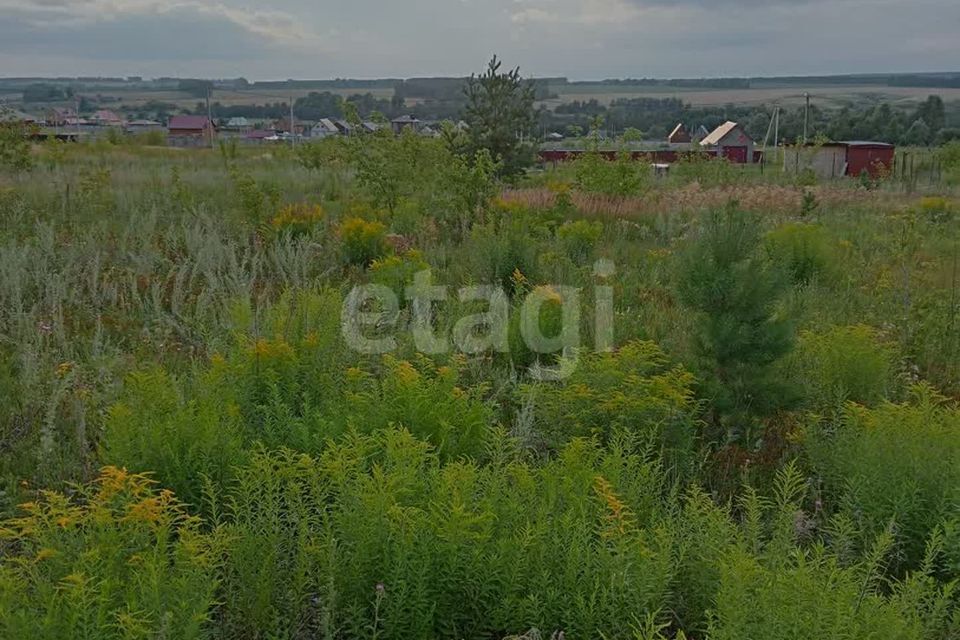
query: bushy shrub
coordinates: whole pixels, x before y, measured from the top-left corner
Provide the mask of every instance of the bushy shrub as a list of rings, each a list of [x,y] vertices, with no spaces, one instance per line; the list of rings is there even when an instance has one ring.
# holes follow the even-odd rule
[[[671,179],[682,184],[695,182],[705,187],[711,187],[729,185],[743,179],[743,171],[725,158],[720,158],[699,154],[683,157],[671,167]]]
[[[784,265],[791,275],[794,282],[798,284],[807,284],[819,277],[829,278],[836,267],[836,261],[829,237],[824,229],[818,225],[803,223],[788,223],[769,233],[764,240],[772,261]]]
[[[386,228],[383,223],[376,221],[369,221],[356,217],[352,217],[343,221],[339,227],[339,235],[345,260],[351,264],[366,266],[387,254]]]
[[[720,587],[708,636],[712,640],[741,640],[745,638],[775,637],[782,640],[877,638],[896,640],[919,640],[926,637],[924,623],[919,613],[901,605],[897,600],[885,597],[869,586],[871,577],[863,574],[877,569],[865,567],[844,568],[820,547],[809,553],[799,552],[781,564],[768,565],[744,553],[732,553],[722,565]]]
[[[954,184],[960,183],[960,140],[954,140],[945,145],[937,152],[937,156],[943,167],[944,173],[949,183]]]
[[[579,325],[573,325],[571,316],[565,317],[565,306],[568,313],[576,301],[564,296],[562,289],[548,285],[531,287],[523,274],[518,271],[512,277],[512,289],[517,295],[510,311],[508,331],[508,361],[519,370],[531,367],[556,365],[564,355],[571,356],[570,347],[577,347],[569,343],[580,329]],[[539,303],[539,310],[534,308]]]
[[[639,451],[650,447],[662,453],[669,463],[678,465],[684,474],[690,471],[698,430],[699,405],[693,396],[693,375],[679,366],[671,366],[667,357],[655,344],[647,342],[633,342],[612,353],[589,354],[581,357],[570,377],[560,384],[540,384],[527,387],[524,392],[534,401],[535,424],[551,447],[560,447],[573,438],[594,437],[603,442],[621,439],[632,442]]]
[[[386,429],[391,425],[403,426],[421,439],[432,443],[444,459],[481,456],[493,425],[493,415],[490,407],[483,402],[483,387],[463,388],[459,382],[459,361],[453,360],[450,365],[438,367],[425,357],[420,357],[411,362],[385,355],[382,375],[376,376],[356,368],[348,371],[348,382],[342,413],[345,428],[365,433]]]
[[[458,155],[452,155],[443,167],[438,185],[439,191],[438,195],[449,202],[449,206],[440,208],[447,210],[440,213],[439,222],[447,226],[453,233],[455,237],[463,238],[474,222],[484,219],[492,201],[498,190],[497,175],[502,168],[502,161],[494,159],[488,149],[480,149],[473,158],[468,159]]]
[[[934,578],[943,553],[943,536],[939,533],[931,537],[919,570],[900,582],[884,581],[885,570],[895,553],[893,535],[885,529],[866,540],[863,555],[850,557],[845,552],[850,523],[833,520],[826,526],[833,549],[820,542],[809,543],[817,527],[818,513],[808,514],[803,508],[811,485],[792,462],[778,472],[772,484],[772,495],[766,496],[748,486],[740,500],[740,533],[738,543],[730,546],[720,555],[718,588],[706,635],[712,640],[772,637],[783,638],[887,638],[914,639],[951,636],[958,628],[953,586],[941,587]]]
[[[836,427],[812,428],[806,437],[806,447],[817,471],[822,475],[828,495],[840,505],[866,536],[876,534],[893,523],[901,567],[917,567],[922,556],[925,541],[940,523],[957,515],[960,496],[960,411],[925,385],[914,389],[914,398],[908,403],[883,405],[873,409],[850,406]]]
[[[204,484],[207,480],[222,486],[230,481],[233,468],[245,459],[243,429],[239,411],[214,373],[194,385],[189,400],[180,397],[177,383],[165,372],[155,369],[130,374],[127,378],[123,395],[117,403],[110,407],[105,423],[101,457],[107,463],[126,467],[138,472],[150,472],[166,486],[172,488],[186,502],[196,507],[201,506]]]
[[[513,275],[518,272],[530,279],[536,279],[537,258],[541,240],[549,236],[549,229],[539,226],[530,212],[503,212],[502,217],[488,224],[474,226],[467,241],[462,248],[471,284],[499,284],[509,293],[518,293]]]
[[[265,182],[258,182],[251,174],[231,166],[230,176],[242,216],[246,223],[252,225],[259,225],[273,212],[279,208],[280,194],[276,185]]]
[[[286,450],[269,455],[261,450],[253,455],[249,464],[239,469],[235,484],[218,494],[220,520],[218,534],[228,541],[222,575],[222,605],[217,627],[220,637],[238,638],[279,637],[304,637],[312,631],[329,638],[334,635],[332,609],[338,606],[336,589],[331,588],[337,559],[336,541],[330,535],[325,503],[330,493],[312,458]],[[344,480],[333,470],[329,479]]]
[[[698,487],[692,486],[682,498],[677,520],[676,569],[675,589],[672,606],[678,627],[694,637],[706,636],[709,612],[714,608],[721,581],[721,565],[729,551],[738,544],[740,533],[728,506],[718,506],[711,496]]]
[[[582,263],[591,259],[594,254],[595,248],[603,232],[603,225],[599,222],[591,222],[584,220],[578,220],[565,223],[557,230],[557,236],[563,245],[569,257],[576,262]]]
[[[357,183],[376,204],[393,213],[404,199],[428,195],[431,188],[436,186],[444,169],[448,169],[454,161],[449,151],[441,140],[417,135],[409,127],[400,135],[394,135],[387,129],[368,136],[348,138],[345,144],[349,163],[355,168]]]
[[[400,255],[390,255],[373,261],[370,267],[370,278],[372,282],[386,286],[399,296],[413,283],[415,274],[431,268],[419,250],[411,249]]]
[[[0,547],[5,547],[0,566],[0,637],[44,640],[147,638],[206,638],[215,600],[217,549],[211,538],[199,532],[199,520],[188,516],[184,508],[169,491],[156,489],[150,479],[108,466],[93,484],[79,488],[72,498],[56,492],[45,492],[38,502],[21,505],[23,516],[0,523]]]
[[[219,394],[235,403],[249,441],[258,440],[272,448],[284,446],[311,452],[333,433],[335,419],[340,415],[346,371],[355,361],[342,339],[340,323],[342,299],[338,291],[322,289],[318,291],[294,290],[286,292],[273,304],[256,312],[245,301],[234,308],[235,339],[222,355],[215,354],[211,359],[211,376],[219,381]]]
[[[233,497],[227,501],[225,534],[232,542],[226,563],[224,623],[231,636],[256,637],[265,633],[317,635],[335,631],[345,637],[499,637],[533,627],[581,637],[626,637],[645,615],[662,620],[670,596],[672,532],[659,506],[664,489],[658,467],[637,456],[602,451],[582,442],[570,444],[557,459],[541,466],[524,463],[510,453],[507,440],[495,445],[504,454],[488,466],[465,463],[441,465],[432,449],[403,431],[388,430],[333,445],[316,460],[288,453],[260,454],[241,472]]]
[[[271,220],[269,224],[271,229],[277,232],[284,232],[296,235],[308,234],[325,219],[324,211],[320,205],[304,203],[295,203],[284,206]]]
[[[211,354],[209,363],[184,380],[159,369],[148,369],[128,375],[122,395],[107,413],[101,450],[104,461],[138,471],[151,471],[186,502],[199,509],[207,482],[220,487],[230,482],[233,468],[245,460],[251,444],[259,441],[270,447],[286,446],[306,451],[319,450],[325,439],[338,433],[348,359],[339,328],[340,296],[336,291],[301,291],[284,293],[275,303],[255,314],[246,303],[237,303],[233,311],[234,338],[224,351]]]
[[[59,140],[55,137],[48,137],[43,144],[42,155],[44,163],[48,169],[52,171],[64,165],[67,155],[67,143]]]
[[[31,146],[27,136],[28,130],[26,126],[18,122],[10,122],[2,121],[0,125],[0,168],[11,171],[24,171],[32,169],[35,163],[31,153]]]
[[[820,333],[807,331],[800,335],[795,351],[784,363],[785,374],[794,378],[807,403],[812,409],[824,411],[840,409],[847,401],[868,405],[874,405],[890,397],[895,390],[897,351],[876,329],[862,325],[834,327]]]
[[[624,150],[617,153],[616,159],[608,160],[598,152],[590,152],[585,154],[575,162],[576,187],[582,192],[624,197],[642,194],[649,181],[650,169],[648,162],[634,160],[630,151]]]
[[[115,194],[111,187],[112,175],[110,169],[103,167],[83,167],[78,174],[77,192],[78,196],[78,206],[82,209],[101,216],[106,215],[114,208],[116,203]]]
[[[939,223],[948,221],[953,218],[955,212],[955,208],[947,198],[939,196],[929,196],[921,198],[919,205],[920,212],[933,222]]]

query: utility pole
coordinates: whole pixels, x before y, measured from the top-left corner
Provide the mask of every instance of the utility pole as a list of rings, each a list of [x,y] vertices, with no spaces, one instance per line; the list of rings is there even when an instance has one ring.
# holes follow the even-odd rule
[[[774,118],[774,145],[775,149],[778,149],[779,144],[779,134],[780,112],[780,107],[778,106],[775,111]]]
[[[212,118],[211,101],[212,84],[208,86],[206,98],[206,102],[208,122],[207,123],[210,149],[214,149],[213,123]]]
[[[80,143],[80,99],[79,95],[75,94],[74,96],[75,112],[76,132],[77,138],[76,142]]]
[[[810,103],[810,96],[809,92],[804,94],[805,100],[804,130],[803,137],[803,141],[805,145],[808,143],[809,119]]]
[[[295,131],[296,129],[294,121],[294,95],[292,91],[290,97],[289,121],[291,148],[295,147],[295,141],[296,135]]]

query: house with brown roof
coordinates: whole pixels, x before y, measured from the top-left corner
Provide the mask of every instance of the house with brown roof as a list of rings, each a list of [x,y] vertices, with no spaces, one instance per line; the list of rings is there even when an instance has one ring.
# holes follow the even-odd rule
[[[199,115],[179,115],[170,117],[167,125],[168,137],[168,144],[172,146],[189,147],[200,147],[210,145],[216,136],[216,129],[212,122],[205,116]]]
[[[46,124],[50,126],[65,126],[69,124],[76,125],[79,119],[76,111],[68,107],[55,107],[47,110],[45,117]]]
[[[682,122],[677,124],[668,137],[668,143],[673,144],[687,144],[693,142],[690,134]]]

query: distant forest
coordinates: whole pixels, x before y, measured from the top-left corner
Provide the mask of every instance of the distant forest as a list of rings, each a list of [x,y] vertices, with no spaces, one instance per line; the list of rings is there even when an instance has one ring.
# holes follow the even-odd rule
[[[629,128],[638,129],[647,139],[664,139],[678,122],[683,122],[690,128],[704,127],[712,129],[728,120],[739,121],[755,139],[762,140],[769,130],[773,111],[768,106],[738,106],[694,107],[676,98],[632,98],[614,100],[608,107],[595,100],[568,103],[557,107],[554,111],[541,113],[541,122],[545,128],[570,134],[588,130],[596,123],[615,134]],[[822,137],[834,140],[875,140],[908,145],[937,145],[960,138],[960,104],[947,104],[938,96],[930,96],[927,100],[911,109],[897,108],[887,103],[860,106],[852,105],[838,109],[822,109],[812,105],[810,112],[809,134],[811,138]],[[804,108],[782,109],[779,126],[780,140],[795,141],[803,136]]]

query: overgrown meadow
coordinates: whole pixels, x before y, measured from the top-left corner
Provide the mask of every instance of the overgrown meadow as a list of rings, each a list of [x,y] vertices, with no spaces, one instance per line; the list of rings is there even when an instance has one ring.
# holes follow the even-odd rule
[[[509,185],[497,179],[498,162],[482,153],[467,162],[444,141],[404,135],[344,139],[290,148],[183,150],[131,146],[50,144],[33,150],[33,170],[0,175],[0,637],[14,639],[119,638],[474,638],[943,639],[960,637],[960,344],[960,199],[947,183],[918,193],[870,179],[823,183],[706,160],[684,162],[655,179],[644,164],[587,157],[572,165],[536,171]],[[424,271],[450,294],[433,306],[431,331],[455,338],[461,318],[486,311],[486,304],[457,295],[463,287],[491,285],[506,295],[506,348],[421,352],[405,290]],[[400,293],[398,309],[367,307],[366,337],[394,339],[390,354],[360,353],[343,338],[342,309],[355,285],[378,284]],[[574,305],[580,346],[573,354],[539,353],[523,341],[519,309],[531,294],[541,295],[540,330],[556,334]],[[546,368],[563,372],[551,380],[535,374]]]

